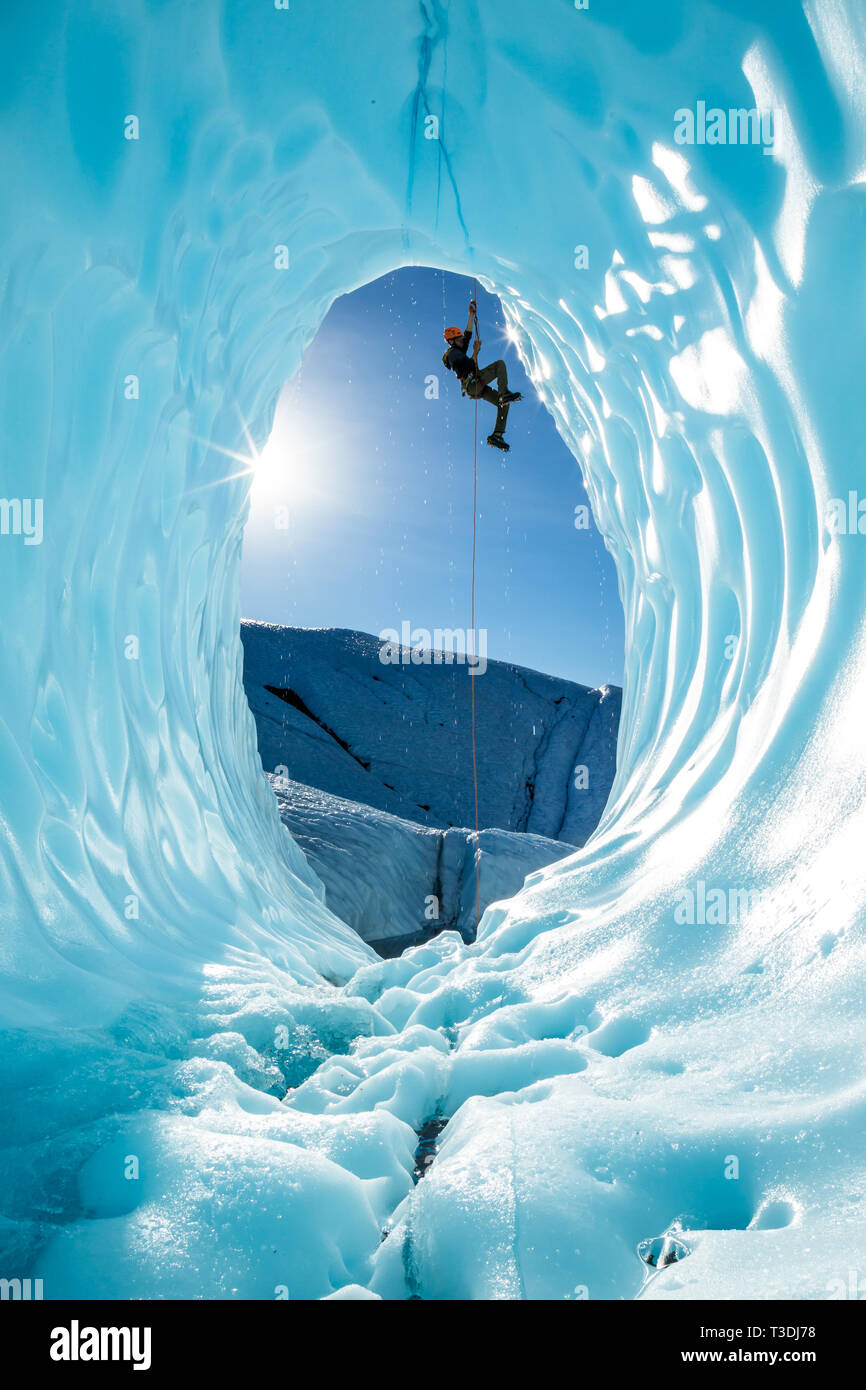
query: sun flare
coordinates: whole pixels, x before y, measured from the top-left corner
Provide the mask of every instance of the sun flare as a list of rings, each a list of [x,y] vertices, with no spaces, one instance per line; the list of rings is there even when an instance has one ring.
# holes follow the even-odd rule
[[[264,447],[254,461],[250,500],[253,508],[287,505],[295,508],[301,504],[312,501],[320,493],[323,476],[329,472],[327,442],[318,424],[293,405],[283,408],[282,402],[278,407],[272,431]]]

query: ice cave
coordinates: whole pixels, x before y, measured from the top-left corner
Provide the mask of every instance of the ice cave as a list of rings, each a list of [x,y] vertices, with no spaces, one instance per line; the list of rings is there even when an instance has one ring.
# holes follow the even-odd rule
[[[857,409],[866,344],[866,14],[859,0],[543,0],[538,4],[378,0],[376,6],[237,0],[59,0],[49,10],[12,0],[2,7],[2,347],[3,491],[0,767],[4,1128],[0,1272],[42,1279],[46,1298],[829,1299],[860,1265],[866,1214],[865,743],[866,475]],[[281,822],[242,687],[238,574],[252,457],[267,437],[276,400],[336,297],[407,264],[464,273],[499,295],[523,360],[579,467],[617,571],[626,621],[626,672],[616,780],[595,835],[486,912],[474,944],[452,933],[385,961],[325,904],[320,880]],[[436,1132],[436,1161],[414,1182],[419,1136]],[[660,1239],[677,1259],[646,1257]]]

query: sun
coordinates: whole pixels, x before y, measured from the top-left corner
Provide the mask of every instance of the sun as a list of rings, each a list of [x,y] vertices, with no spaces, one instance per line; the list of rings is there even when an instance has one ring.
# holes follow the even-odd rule
[[[329,472],[329,441],[318,420],[309,416],[293,400],[286,403],[280,398],[272,431],[265,445],[253,462],[250,504],[252,509],[286,506],[296,509],[326,495],[323,485]]]

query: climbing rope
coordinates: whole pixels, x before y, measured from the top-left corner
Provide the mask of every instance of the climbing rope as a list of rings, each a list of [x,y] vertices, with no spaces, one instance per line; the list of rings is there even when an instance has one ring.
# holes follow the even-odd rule
[[[473,669],[470,673],[473,780],[474,789],[475,861],[476,915],[476,934],[480,923],[480,858],[476,729],[476,695],[475,690],[477,678]],[[473,525],[471,591],[471,629],[473,647],[477,646],[475,623],[476,587],[477,494],[478,475],[477,458],[478,424],[478,396],[476,393],[474,415],[473,476]],[[473,301],[476,305],[475,332],[478,337],[477,294],[477,280],[473,281]]]

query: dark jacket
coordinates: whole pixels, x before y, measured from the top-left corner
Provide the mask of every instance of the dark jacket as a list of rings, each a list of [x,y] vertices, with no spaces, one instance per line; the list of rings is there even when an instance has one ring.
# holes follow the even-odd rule
[[[474,359],[467,353],[472,337],[472,331],[463,334],[459,339],[454,340],[453,344],[443,356],[443,361],[447,368],[454,371],[461,381],[476,373],[476,365]]]

